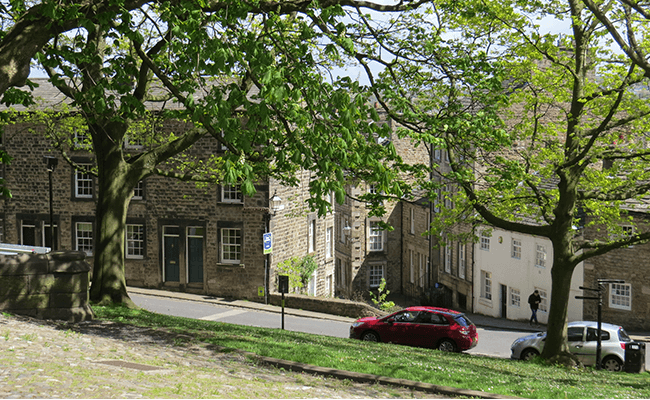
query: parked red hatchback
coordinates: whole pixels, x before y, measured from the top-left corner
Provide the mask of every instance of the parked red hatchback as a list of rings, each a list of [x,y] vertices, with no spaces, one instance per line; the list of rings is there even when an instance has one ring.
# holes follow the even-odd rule
[[[381,318],[371,317],[361,318],[354,322],[350,328],[350,338],[368,341],[385,342],[419,347],[432,348],[443,351],[458,352],[471,349],[478,344],[478,336],[476,327],[463,313],[445,308],[413,306]]]

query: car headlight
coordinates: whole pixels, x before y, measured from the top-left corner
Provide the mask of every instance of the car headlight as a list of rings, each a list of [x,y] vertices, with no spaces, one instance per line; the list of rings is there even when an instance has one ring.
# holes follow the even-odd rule
[[[356,321],[352,323],[352,328],[356,328],[364,324],[361,322]]]
[[[521,338],[516,340],[512,343],[511,348],[511,349],[515,347],[519,344],[523,342],[524,340],[525,339]]]

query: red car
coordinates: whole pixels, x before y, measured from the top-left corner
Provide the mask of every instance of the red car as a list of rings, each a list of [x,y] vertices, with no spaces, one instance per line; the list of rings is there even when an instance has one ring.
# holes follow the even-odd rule
[[[478,337],[476,326],[461,312],[443,308],[419,306],[413,306],[381,318],[371,317],[361,318],[354,322],[350,328],[350,338],[367,341],[384,342],[436,349],[443,351],[458,352],[471,349],[477,345]]]

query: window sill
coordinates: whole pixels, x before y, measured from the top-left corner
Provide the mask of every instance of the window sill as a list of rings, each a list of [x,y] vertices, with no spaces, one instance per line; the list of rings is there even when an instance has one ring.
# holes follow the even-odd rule
[[[488,299],[481,297],[478,301],[480,305],[484,305],[484,306],[492,308],[493,306],[493,304],[492,299]]]

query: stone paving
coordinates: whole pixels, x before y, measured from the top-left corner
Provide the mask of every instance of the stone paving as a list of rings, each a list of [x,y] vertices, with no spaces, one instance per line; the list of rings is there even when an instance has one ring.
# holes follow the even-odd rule
[[[57,321],[45,321],[0,313],[0,399],[27,398],[446,398],[450,397],[395,386],[354,382],[288,371],[259,363],[238,352],[226,352],[188,343],[189,338],[147,328],[141,328],[104,321],[89,321],[73,324]]]

